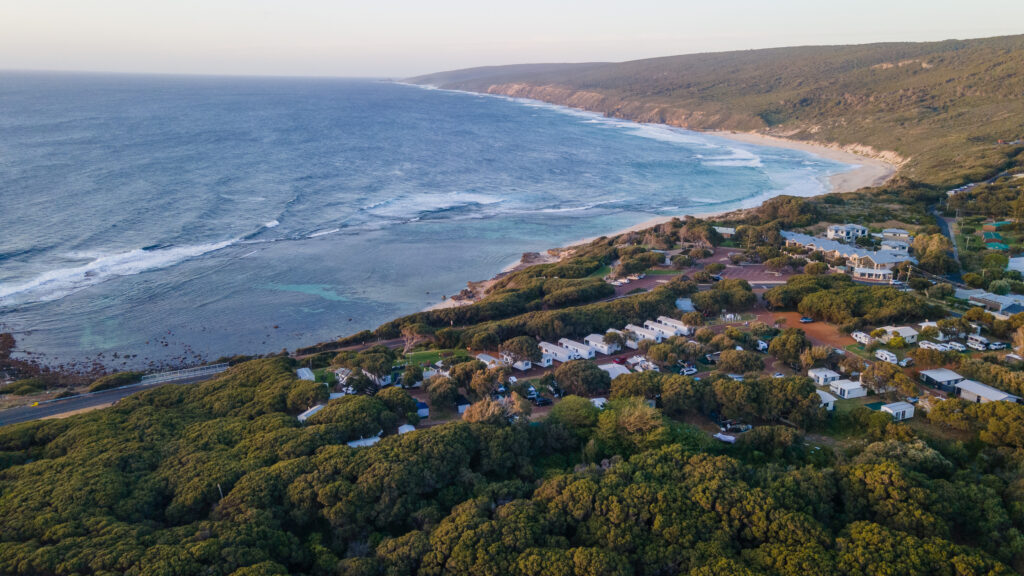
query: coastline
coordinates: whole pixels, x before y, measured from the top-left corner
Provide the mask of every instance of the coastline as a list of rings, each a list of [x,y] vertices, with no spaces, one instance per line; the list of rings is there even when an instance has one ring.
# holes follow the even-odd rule
[[[866,187],[880,186],[895,175],[904,159],[893,158],[893,162],[861,153],[870,151],[862,148],[856,152],[841,147],[795,140],[750,132],[718,131],[707,131],[703,133],[740,142],[764,146],[797,150],[813,154],[826,159],[854,166],[855,168],[829,176],[829,189],[825,194],[853,192]],[[461,299],[450,298],[423,308],[422,312],[468,305],[480,300],[490,286],[509,273],[538,264],[557,261],[573,252],[572,248],[589,243],[601,237],[617,236],[650,228],[678,218],[693,217],[704,219],[745,211],[751,208],[738,208],[705,213],[668,215],[655,217],[603,235],[584,238],[569,243],[562,247],[549,249],[546,254],[526,253],[518,262],[507,267],[490,279],[467,282],[467,291],[472,292],[474,297]]]

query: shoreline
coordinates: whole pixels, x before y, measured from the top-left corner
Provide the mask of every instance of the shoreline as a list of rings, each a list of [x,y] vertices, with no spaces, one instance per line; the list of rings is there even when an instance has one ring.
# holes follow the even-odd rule
[[[839,147],[750,132],[718,131],[704,131],[700,133],[750,144],[803,151],[826,159],[854,166],[849,170],[831,175],[828,180],[829,188],[824,194],[853,192],[868,187],[880,186],[896,175],[903,159],[896,159],[892,162]],[[561,247],[551,248],[546,254],[527,253],[517,262],[508,266],[488,280],[468,281],[466,291],[474,292],[474,297],[470,299],[460,299],[450,298],[423,308],[422,312],[468,305],[479,301],[490,286],[508,274],[536,264],[554,262],[573,252],[574,247],[587,244],[601,237],[610,237],[639,231],[663,224],[677,218],[683,219],[689,216],[702,219],[707,219],[750,209],[754,207],[736,208],[696,214],[683,214],[659,216],[604,234],[573,241]],[[759,201],[758,207],[769,198]],[[535,254],[541,258],[528,257]]]

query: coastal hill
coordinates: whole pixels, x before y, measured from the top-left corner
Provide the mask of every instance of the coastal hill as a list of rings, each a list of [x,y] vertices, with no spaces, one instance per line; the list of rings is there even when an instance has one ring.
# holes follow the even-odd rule
[[[413,77],[410,82],[445,88],[536,99],[641,122],[664,123],[691,129],[743,131],[827,144],[902,164],[902,176],[928,184],[946,185],[968,180],[1002,166],[1010,152],[997,143],[1024,138],[1024,35],[993,38],[922,43],[886,43],[844,46],[812,46],[684,55],[616,63],[548,64],[484,67]]]

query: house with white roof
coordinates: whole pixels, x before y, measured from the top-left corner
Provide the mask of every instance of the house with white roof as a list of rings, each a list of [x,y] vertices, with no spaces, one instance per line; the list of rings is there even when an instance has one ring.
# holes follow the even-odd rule
[[[892,279],[892,268],[901,263],[906,262],[916,263],[916,259],[899,250],[884,250],[874,251],[846,244],[832,239],[820,238],[800,233],[782,230],[781,234],[787,246],[795,246],[822,253],[829,260],[845,259],[846,263],[853,271],[853,277],[864,281],[887,282]]]
[[[367,438],[360,438],[360,439],[347,442],[348,447],[357,448],[373,446],[381,440],[380,436],[375,436]]]
[[[911,344],[916,343],[919,335],[918,331],[911,327],[907,326],[890,326],[882,326],[881,330],[885,330],[885,334],[880,337],[880,341],[887,343],[894,337],[898,336],[902,337],[906,344]]]
[[[919,378],[923,383],[947,392],[952,392],[957,384],[965,380],[965,378],[957,373],[951,370],[943,368],[924,370],[919,373]]]
[[[733,227],[713,226],[714,230],[719,233],[722,237],[727,239],[733,237],[737,230]]]
[[[603,409],[608,402],[606,398],[601,397],[597,398],[593,398],[589,400],[593,405],[599,409]]]
[[[398,427],[398,433],[399,435],[408,433],[416,430],[415,426],[409,424],[405,424]]]
[[[338,384],[344,386],[352,373],[352,370],[348,368],[342,367],[335,370],[334,373]]]
[[[657,343],[661,342],[664,336],[659,332],[654,331],[649,329],[631,324],[628,324],[623,331],[634,334],[639,340],[651,340]]]
[[[676,335],[681,335],[688,336],[694,333],[693,327],[679,320],[666,316],[658,316],[657,321],[662,324],[674,327],[681,331]]]
[[[676,308],[681,311],[686,312],[692,312],[696,310],[692,302],[692,298],[678,298],[675,303]]]
[[[620,346],[617,344],[609,344],[604,341],[604,335],[594,333],[589,335],[584,338],[584,343],[586,344],[601,354],[608,355],[612,354],[620,350]]]
[[[558,344],[562,347],[574,351],[580,358],[591,359],[595,357],[595,350],[588,345],[567,338],[563,338],[558,341]]]
[[[861,237],[867,236],[868,232],[867,228],[863,226],[855,224],[834,224],[827,227],[827,238],[833,240],[841,240],[845,242],[851,242]]]
[[[541,349],[543,354],[549,355],[551,359],[564,363],[573,360],[578,359],[579,355],[574,351],[552,343],[546,342],[540,342],[539,346]]]
[[[826,408],[826,410],[830,412],[834,410],[834,404],[837,398],[828,392],[821,390],[816,390],[817,393],[820,399],[820,406]]]
[[[938,335],[933,338],[940,342],[944,342],[949,339],[939,328],[937,322],[931,321],[925,321],[918,324],[919,332],[929,327],[934,328],[938,331]]]
[[[839,380],[840,376],[837,372],[824,368],[813,368],[808,371],[808,376],[814,380],[816,385],[821,386],[829,385],[833,382]]]
[[[829,386],[831,392],[840,398],[847,399],[862,397],[866,395],[866,391],[860,383],[844,379],[832,382]]]
[[[476,359],[483,363],[489,368],[496,368],[502,366],[503,362],[492,356],[488,354],[484,353],[480,353],[475,356]]]
[[[598,365],[598,368],[608,373],[613,380],[617,377],[622,375],[631,373],[629,369],[622,365],[612,363],[606,364]]]
[[[969,402],[982,403],[1001,401],[1015,402],[1019,403],[1021,399],[1013,395],[976,381],[970,380],[963,380],[955,385],[959,397]]]
[[[305,367],[297,369],[297,377],[302,380],[311,381],[315,381],[315,376],[313,372],[310,368]]]
[[[298,422],[305,422],[307,419],[321,410],[325,407],[325,404],[317,404],[297,416]]]
[[[663,338],[668,338],[680,335],[682,332],[679,328],[654,321],[649,320],[644,322],[644,327],[655,332],[661,334]]]
[[[909,419],[914,416],[914,405],[904,401],[899,401],[882,405],[879,409],[883,412],[889,413],[893,418],[893,420],[897,422]]]
[[[417,401],[416,404],[417,414],[419,418],[424,419],[429,418],[429,405],[421,401]]]
[[[882,231],[883,237],[890,239],[905,240],[909,241],[912,237],[910,233],[906,230],[901,228],[887,228]]]
[[[881,249],[905,253],[909,252],[909,245],[906,241],[891,239],[886,239],[881,242]]]

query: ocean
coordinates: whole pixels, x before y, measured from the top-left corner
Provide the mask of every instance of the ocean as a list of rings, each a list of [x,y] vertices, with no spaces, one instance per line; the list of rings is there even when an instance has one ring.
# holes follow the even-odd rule
[[[98,362],[112,368],[191,364],[225,355],[275,352],[337,338],[421,309],[461,290],[467,281],[490,278],[528,251],[537,251],[604,234],[662,215],[697,214],[751,205],[778,194],[806,196],[827,192],[829,176],[852,167],[795,150],[761,147],[664,126],[636,124],[536,102],[429,89],[376,80],[0,73],[0,331],[14,332],[19,348],[50,364],[80,365]]]

